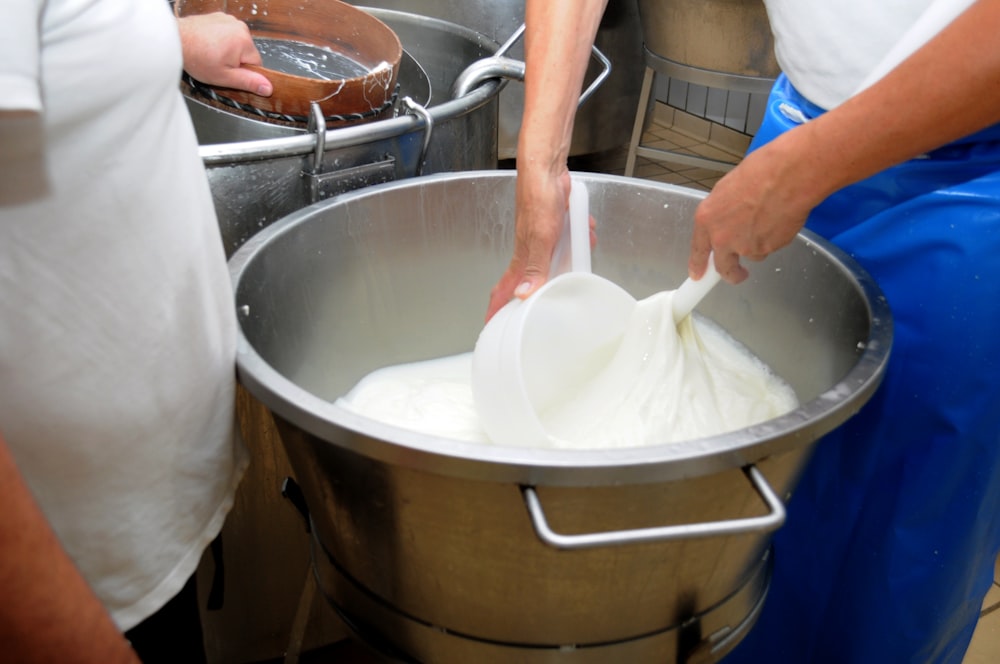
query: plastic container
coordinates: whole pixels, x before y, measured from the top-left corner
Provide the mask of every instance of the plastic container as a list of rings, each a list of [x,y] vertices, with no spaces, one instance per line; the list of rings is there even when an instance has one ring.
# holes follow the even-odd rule
[[[498,311],[482,330],[474,348],[471,383],[477,412],[486,434],[496,445],[550,447],[554,445],[543,415],[575,386],[587,382],[611,362],[623,340],[638,304],[633,296],[612,281],[591,273],[588,193],[584,184],[574,179],[571,186],[570,209],[562,236],[554,252],[552,263],[556,275],[526,300],[514,299]],[[699,280],[686,279],[670,298],[674,323],[680,322],[720,280],[710,255],[707,273]]]

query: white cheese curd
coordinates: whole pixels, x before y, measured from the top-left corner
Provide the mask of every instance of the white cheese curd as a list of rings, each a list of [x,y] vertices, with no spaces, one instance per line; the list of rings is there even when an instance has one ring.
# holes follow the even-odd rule
[[[604,449],[668,443],[720,434],[771,419],[794,409],[799,404],[792,388],[712,321],[690,315],[675,327],[669,303],[674,291],[664,291],[638,302],[614,358],[590,370],[588,378],[538,415],[548,432],[550,447],[569,449]],[[365,377],[337,404],[359,414],[397,426],[437,436],[483,443],[490,442],[478,419],[471,387],[472,352],[442,358],[382,368]]]

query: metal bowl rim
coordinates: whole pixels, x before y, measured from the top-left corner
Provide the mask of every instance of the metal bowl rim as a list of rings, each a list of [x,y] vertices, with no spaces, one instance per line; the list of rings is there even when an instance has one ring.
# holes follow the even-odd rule
[[[357,453],[391,463],[451,476],[514,482],[527,485],[546,484],[570,486],[654,482],[694,477],[754,463],[768,456],[810,444],[845,421],[869,399],[882,380],[891,347],[893,323],[888,303],[878,285],[852,258],[831,243],[804,229],[797,239],[836,262],[852,277],[865,297],[872,331],[853,367],[833,386],[788,414],[726,434],[673,443],[631,448],[592,450],[527,449],[480,444],[426,435],[366,418],[310,393],[281,374],[257,353],[238,326],[237,369],[242,385],[275,414],[329,444],[344,444]],[[263,253],[270,242],[332,206],[350,200],[382,195],[389,191],[456,179],[511,178],[514,172],[493,170],[435,174],[372,186],[334,197],[299,210],[263,229],[244,244],[229,261],[234,293],[238,296],[241,277],[255,257]],[[700,196],[706,194],[674,185],[605,174],[575,173],[586,182],[602,181]],[[343,429],[360,435],[344,437]]]

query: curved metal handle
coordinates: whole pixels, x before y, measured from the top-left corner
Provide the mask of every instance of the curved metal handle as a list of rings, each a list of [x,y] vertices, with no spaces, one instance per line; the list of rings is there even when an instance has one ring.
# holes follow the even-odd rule
[[[523,34],[526,28],[523,23],[496,52],[493,56],[474,62],[459,74],[452,86],[452,98],[456,99],[464,96],[487,80],[500,79],[504,84],[508,80],[524,81],[526,66],[524,62],[503,56]],[[578,106],[583,104],[599,87],[610,74],[612,67],[610,60],[593,44],[590,55],[602,65],[602,70],[579,98]]]
[[[414,101],[411,97],[407,96],[402,101],[408,112],[423,119],[424,123],[424,133],[422,145],[415,170],[415,175],[419,177],[422,173],[434,126],[434,121],[432,116],[426,108]]]
[[[582,105],[599,87],[610,74],[612,69],[611,61],[594,45],[591,50],[591,57],[599,62],[603,68],[590,85],[581,95],[578,102],[578,106]]]
[[[315,101],[310,101],[310,113],[307,126],[307,131],[315,135],[316,139],[315,145],[313,151],[312,170],[311,172],[315,174],[321,172],[325,151],[326,121],[319,103]]]
[[[785,506],[767,482],[762,473],[752,464],[742,470],[771,512],[764,516],[711,522],[605,532],[568,535],[556,533],[549,527],[536,492],[533,487],[523,486],[522,491],[531,520],[537,535],[545,544],[558,549],[582,549],[629,544],[658,542],[703,537],[773,531],[785,522],[786,515]]]
[[[474,62],[461,72],[453,84],[451,94],[453,99],[457,99],[466,95],[483,83],[490,80],[499,79],[505,84],[507,80],[516,80],[523,81],[525,73],[525,63],[516,59],[500,56],[491,56]]]

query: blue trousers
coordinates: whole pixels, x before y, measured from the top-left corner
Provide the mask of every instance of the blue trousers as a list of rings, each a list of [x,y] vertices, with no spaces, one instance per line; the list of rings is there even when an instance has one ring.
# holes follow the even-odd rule
[[[813,211],[806,225],[848,252],[876,279],[886,295],[894,317],[894,342],[883,384],[863,410],[820,441],[790,502],[787,524],[774,535],[775,575],[759,623],[725,661],[759,664],[803,663],[862,664],[961,662],[994,574],[994,562],[1000,548],[1000,125],[841,189]],[[771,93],[764,122],[751,151],[798,124],[785,113],[789,108],[810,120],[824,111],[804,99],[782,75]]]

